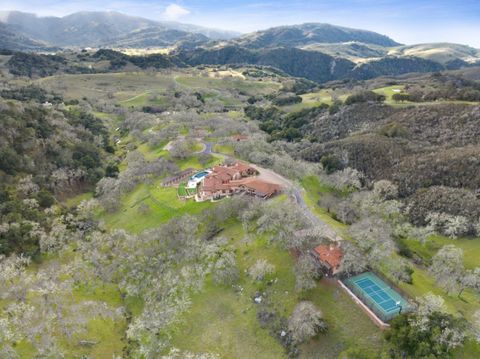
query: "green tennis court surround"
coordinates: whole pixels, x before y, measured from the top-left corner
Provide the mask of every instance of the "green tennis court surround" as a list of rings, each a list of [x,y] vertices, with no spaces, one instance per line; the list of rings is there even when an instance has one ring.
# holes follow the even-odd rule
[[[397,315],[411,310],[412,308],[408,301],[404,298],[394,289],[372,272],[366,272],[348,279],[344,281],[345,285],[369,308],[383,321],[386,322],[392,319]]]

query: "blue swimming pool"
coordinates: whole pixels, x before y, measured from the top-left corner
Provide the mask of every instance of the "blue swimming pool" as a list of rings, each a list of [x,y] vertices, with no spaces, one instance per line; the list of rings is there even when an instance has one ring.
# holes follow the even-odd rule
[[[192,180],[193,178],[197,179],[200,179],[208,175],[210,173],[206,171],[201,171],[203,172],[196,173],[193,177],[192,175]]]

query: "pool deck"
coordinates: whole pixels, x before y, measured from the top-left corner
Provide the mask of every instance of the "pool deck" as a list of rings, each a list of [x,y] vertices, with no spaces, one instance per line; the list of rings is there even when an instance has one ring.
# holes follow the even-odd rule
[[[364,304],[362,300],[357,297],[340,279],[336,281],[342,289],[343,288],[347,293],[354,301],[372,320],[380,329],[387,329],[391,326],[390,325],[384,322],[371,310]]]

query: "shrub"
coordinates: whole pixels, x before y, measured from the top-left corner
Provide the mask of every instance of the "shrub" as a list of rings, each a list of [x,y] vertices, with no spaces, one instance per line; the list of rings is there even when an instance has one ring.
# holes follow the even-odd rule
[[[342,169],[342,164],[340,160],[334,155],[330,154],[323,156],[320,160],[320,162],[327,173],[328,174],[330,174],[338,170]]]
[[[55,203],[55,200],[53,196],[49,192],[45,190],[42,190],[37,193],[36,198],[39,204],[42,208],[47,208],[51,206]]]

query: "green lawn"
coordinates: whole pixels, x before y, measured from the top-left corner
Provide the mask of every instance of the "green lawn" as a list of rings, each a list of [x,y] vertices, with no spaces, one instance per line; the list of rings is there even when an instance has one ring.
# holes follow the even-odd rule
[[[380,352],[384,343],[381,331],[372,321],[353,301],[345,292],[336,285],[328,282],[321,282],[317,288],[311,291],[306,295],[306,299],[310,300],[316,304],[323,312],[329,326],[328,332],[324,335],[320,335],[317,339],[306,344],[302,348],[302,358],[321,359],[337,358],[340,353],[350,348],[357,348],[374,352]]]
[[[237,78],[216,78],[186,75],[184,76],[178,76],[175,78],[177,83],[187,87],[193,88],[215,90],[222,91],[220,90],[234,89],[248,93],[250,95],[271,93],[279,89],[281,85],[275,82],[264,82],[249,80],[245,80]]]
[[[93,192],[88,192],[73,196],[75,197],[71,197],[64,201],[64,203],[68,208],[74,207],[81,203],[83,200],[87,200],[93,198]]]
[[[376,89],[373,90],[375,93],[383,95],[386,97],[386,102],[389,103],[396,103],[392,100],[392,96],[397,93],[404,93],[405,86],[401,85],[397,85],[393,86],[389,86]]]
[[[232,145],[226,144],[217,144],[213,146],[213,150],[214,152],[221,153],[226,155],[233,156],[234,154],[234,149]]]
[[[280,107],[284,110],[288,112],[295,112],[307,108],[315,107],[323,104],[332,105],[334,97],[339,99],[339,100],[343,101],[347,98],[348,94],[341,92],[343,93],[329,89],[323,89],[316,92],[308,93],[301,95],[302,101],[301,103]]]
[[[166,105],[167,101],[165,97],[153,93],[149,91],[133,96],[125,100],[119,101],[122,106],[140,108],[144,106],[151,105],[162,106]],[[156,99],[151,99],[152,96],[156,96]]]
[[[186,188],[186,183],[180,183],[178,186],[178,195],[181,197],[188,197],[197,194],[197,189],[195,188]]]
[[[152,185],[143,184],[138,186],[134,191],[124,197],[122,201],[122,207],[117,211],[113,213],[109,213],[103,212],[99,214],[99,219],[103,220],[108,228],[121,228],[129,231],[133,233],[138,233],[148,228],[156,227],[174,217],[181,216],[187,214],[197,214],[210,207],[215,204],[208,202],[197,203],[192,200],[188,201],[183,201],[177,198],[177,188],[165,188],[161,187],[160,183],[157,182]],[[139,211],[139,206],[142,202],[150,207],[147,213]]]
[[[393,86],[390,86],[374,89],[373,92],[384,95],[386,98],[385,103],[395,107],[410,106],[432,106],[447,103],[453,104],[457,104],[478,105],[478,102],[477,102],[450,100],[431,101],[425,102],[410,102],[412,101],[397,102],[392,99],[392,96],[396,93],[405,93],[405,85],[397,85]]]
[[[425,261],[429,263],[431,259],[439,249],[446,245],[453,245],[463,250],[464,256],[464,263],[467,268],[472,269],[480,266],[480,238],[467,238],[453,239],[442,236],[437,235],[429,237],[424,243],[422,243],[415,239],[405,240],[404,242],[410,250],[419,256]]]
[[[168,151],[163,149],[166,144],[167,143],[162,143],[156,146],[151,146],[146,143],[143,143],[137,147],[137,150],[141,152],[145,157],[148,160],[152,160],[161,157],[168,156],[169,152]]]
[[[35,82],[41,84],[45,84],[51,88],[54,92],[61,93],[65,99],[76,99],[85,97],[89,98],[104,99],[109,99],[113,93],[115,101],[126,101],[136,96],[151,92],[160,93],[165,92],[168,87],[174,84],[173,75],[159,72],[153,74],[142,72],[120,72],[118,73],[84,74],[71,74],[57,75],[40,79]]]
[[[195,152],[199,152],[203,150],[204,148],[204,144],[200,142],[195,142],[192,149]]]
[[[212,155],[212,158],[207,162],[202,164],[199,160],[197,155],[195,155],[183,160],[179,160],[175,161],[178,166],[179,166],[181,170],[184,170],[189,168],[202,169],[211,167],[218,164],[222,163],[224,159],[224,157],[219,155]]]
[[[478,307],[478,301],[480,298],[472,292],[467,290],[462,295],[462,299],[458,298],[456,294],[448,295],[440,288],[435,283],[435,281],[426,270],[418,266],[413,266],[414,270],[413,277],[413,284],[399,283],[399,287],[404,290],[413,298],[415,298],[426,294],[430,292],[440,295],[444,298],[447,306],[452,313],[461,313],[465,314],[470,313],[472,314]]]

